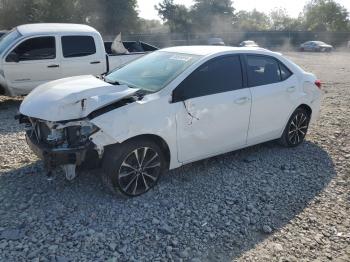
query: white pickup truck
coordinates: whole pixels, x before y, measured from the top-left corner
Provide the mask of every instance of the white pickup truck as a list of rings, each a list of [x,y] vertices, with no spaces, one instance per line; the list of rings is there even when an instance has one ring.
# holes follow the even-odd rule
[[[147,52],[156,50],[157,48],[142,42],[123,42],[124,46],[129,52],[124,54],[112,54],[111,49],[111,42],[104,43],[100,33],[92,27],[86,25],[72,24],[31,24],[18,26],[0,38],[0,94],[11,96],[21,95],[25,95],[38,86],[44,83],[61,78],[82,75],[99,75],[106,73],[131,61],[143,55]]]

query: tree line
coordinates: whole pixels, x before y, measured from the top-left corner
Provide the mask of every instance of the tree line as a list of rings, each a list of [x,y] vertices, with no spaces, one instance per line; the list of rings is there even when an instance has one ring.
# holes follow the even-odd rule
[[[229,31],[233,30],[240,31],[257,31],[266,30],[289,31],[350,31],[350,23],[348,10],[334,0],[309,0],[301,11],[299,16],[296,18],[291,17],[284,8],[276,9],[267,14],[259,11],[255,9],[251,11],[235,11],[233,1],[229,0],[194,0],[194,4],[188,8],[183,5],[174,3],[174,0],[164,0],[154,8],[156,8],[160,17],[172,32],[197,32],[220,31]]]
[[[334,0],[309,0],[301,11],[299,17],[295,18],[291,17],[285,9],[275,9],[267,14],[255,9],[251,11],[236,11],[232,0],[195,0],[191,8],[180,4],[175,4],[173,0],[164,0],[154,7],[163,23],[157,20],[146,20],[139,17],[137,9],[137,0],[6,0],[0,0],[0,29],[9,29],[19,24],[45,22],[58,22],[81,23],[92,25],[104,34],[113,35],[119,32],[130,33],[172,32],[181,33],[200,33],[242,31],[259,31],[263,30],[294,31],[350,31],[349,11]]]

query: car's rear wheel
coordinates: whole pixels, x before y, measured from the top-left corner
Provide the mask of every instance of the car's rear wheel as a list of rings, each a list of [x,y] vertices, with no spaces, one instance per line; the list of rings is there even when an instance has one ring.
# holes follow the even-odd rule
[[[310,120],[310,116],[308,112],[303,108],[297,108],[290,118],[286,126],[282,136],[279,141],[282,145],[289,147],[294,147],[300,145],[304,140],[307,133],[308,128]]]
[[[160,177],[165,171],[167,167],[165,157],[160,147],[155,142],[138,139],[129,141],[107,151],[103,161],[103,165],[105,172],[103,179],[104,182],[113,193],[117,193],[118,191],[128,196],[137,196],[145,193],[156,185]]]

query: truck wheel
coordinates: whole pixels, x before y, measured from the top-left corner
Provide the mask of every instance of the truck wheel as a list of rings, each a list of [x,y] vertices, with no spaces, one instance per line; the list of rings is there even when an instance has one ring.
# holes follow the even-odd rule
[[[294,147],[299,145],[303,142],[307,132],[310,119],[310,116],[306,110],[302,108],[297,108],[290,118],[280,139],[279,138],[279,143],[284,146],[289,147]]]
[[[103,160],[103,166],[104,170],[103,179],[104,184],[114,193],[118,193],[118,191],[128,196],[137,196],[147,192],[149,190],[156,185],[161,175],[165,172],[167,167],[164,155],[160,147],[155,142],[141,139],[134,139],[113,147],[105,152],[105,156]]]

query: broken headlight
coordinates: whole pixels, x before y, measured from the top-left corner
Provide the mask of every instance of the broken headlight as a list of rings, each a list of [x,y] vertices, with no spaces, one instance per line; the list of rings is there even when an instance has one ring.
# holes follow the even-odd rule
[[[66,128],[67,137],[67,141],[70,146],[76,146],[84,144],[88,141],[90,136],[95,133],[99,130],[99,128],[93,125],[87,125],[83,126],[71,126]]]

